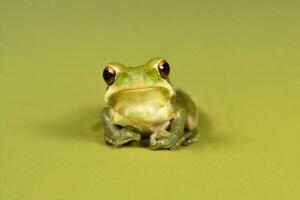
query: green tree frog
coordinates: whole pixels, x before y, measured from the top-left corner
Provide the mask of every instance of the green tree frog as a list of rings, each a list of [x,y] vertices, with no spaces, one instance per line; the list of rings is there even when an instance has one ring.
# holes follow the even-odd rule
[[[174,90],[169,80],[170,66],[166,60],[162,58],[153,58],[145,64],[133,67],[113,62],[106,66],[103,72],[103,78],[107,85],[107,89],[105,95],[105,103],[108,105],[102,111],[102,118],[103,122],[105,139],[106,143],[118,147],[124,144],[134,141],[140,141],[142,137],[147,139],[151,149],[166,149],[175,150],[181,145],[188,145],[198,140],[198,110],[195,104],[189,96],[181,90]]]

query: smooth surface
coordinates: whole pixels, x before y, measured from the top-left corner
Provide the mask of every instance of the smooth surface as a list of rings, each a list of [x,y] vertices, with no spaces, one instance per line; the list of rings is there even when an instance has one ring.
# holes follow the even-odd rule
[[[1,0],[0,13],[0,139],[0,200],[105,199],[299,199],[300,139],[300,56],[300,22],[299,1],[179,1],[119,1],[27,1]],[[202,135],[199,143],[175,152],[165,151],[154,151],[139,147],[129,147],[114,149],[104,144],[99,116],[99,111],[104,105],[103,97],[105,89],[101,76],[102,67],[112,61],[133,65],[143,64],[155,56],[163,56],[170,62],[173,84],[185,89],[196,101],[202,112]]]

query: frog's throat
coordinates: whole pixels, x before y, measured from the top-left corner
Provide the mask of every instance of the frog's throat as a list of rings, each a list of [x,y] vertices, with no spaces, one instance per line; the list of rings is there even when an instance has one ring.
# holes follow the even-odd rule
[[[122,90],[118,92],[113,94],[109,99],[110,111],[110,117],[112,121],[116,124],[123,126],[131,126],[136,128],[141,131],[150,131],[152,127],[162,124],[168,121],[174,117],[174,112],[172,104],[172,91],[162,87],[147,87],[149,88],[130,89]]]
[[[167,84],[163,84],[163,85],[150,86],[142,87],[116,87],[118,88],[111,87],[107,89],[105,96],[105,100],[106,104],[110,105],[110,102],[113,96],[117,95],[118,93],[129,92],[129,91],[132,92],[136,93],[138,95],[140,91],[141,93],[153,90],[159,90],[164,91],[165,95],[170,99],[175,95],[175,92],[171,85]],[[155,98],[155,97],[156,96],[152,97]]]
[[[135,111],[132,116],[130,113],[120,113],[116,111],[112,108],[111,110],[110,108],[110,117],[112,122],[121,126],[131,126],[137,129],[142,133],[153,133],[155,130],[164,129],[169,125],[171,119],[174,118],[174,114],[172,105],[169,103],[162,107],[160,109],[156,110],[155,114],[147,113],[147,110],[146,112],[136,113]],[[132,111],[131,107],[130,109],[129,111]]]

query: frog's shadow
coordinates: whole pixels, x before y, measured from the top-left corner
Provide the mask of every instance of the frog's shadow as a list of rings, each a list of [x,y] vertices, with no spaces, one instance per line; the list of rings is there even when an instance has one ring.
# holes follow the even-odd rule
[[[47,137],[48,139],[59,140],[65,140],[71,142],[92,142],[99,141],[97,142],[103,144],[104,139],[100,114],[101,109],[98,107],[86,107],[75,110],[71,112],[66,112],[64,113],[60,112],[60,117],[56,116],[51,119],[44,121],[36,122],[32,130],[33,133],[37,132],[38,133],[43,134],[43,137]]]
[[[47,132],[47,135],[55,139],[65,139],[70,141],[91,142],[96,142],[102,145],[106,145],[104,139],[103,126],[100,114],[101,112],[101,107],[93,107],[89,108],[85,108],[82,110],[77,110],[76,112],[67,114],[67,112],[63,119],[56,119],[42,124],[43,133]],[[200,148],[208,144],[217,144],[221,143],[225,141],[226,143],[226,138],[221,135],[223,134],[217,134],[212,132],[212,122],[204,112],[199,108],[199,132],[200,136],[199,140],[196,144],[190,145],[194,148]],[[148,142],[144,140],[139,144],[133,144],[139,146],[147,146]],[[44,128],[47,127],[47,129]]]
[[[228,138],[223,134],[217,133],[213,131],[213,122],[208,116],[202,109],[198,108],[199,118],[198,128],[199,130],[199,136],[200,134],[199,140],[197,143],[192,145],[194,149],[195,148],[199,148],[203,147],[207,145],[219,145],[222,143],[226,143],[228,142]]]

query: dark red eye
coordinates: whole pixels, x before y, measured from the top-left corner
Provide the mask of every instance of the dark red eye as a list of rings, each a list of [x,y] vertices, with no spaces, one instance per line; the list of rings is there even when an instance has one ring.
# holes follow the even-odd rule
[[[158,68],[158,70],[162,78],[166,79],[168,76],[170,71],[170,67],[168,63],[164,60],[163,60],[159,63]]]
[[[114,82],[116,73],[114,69],[110,66],[107,66],[103,71],[103,78],[108,85],[112,85]]]

